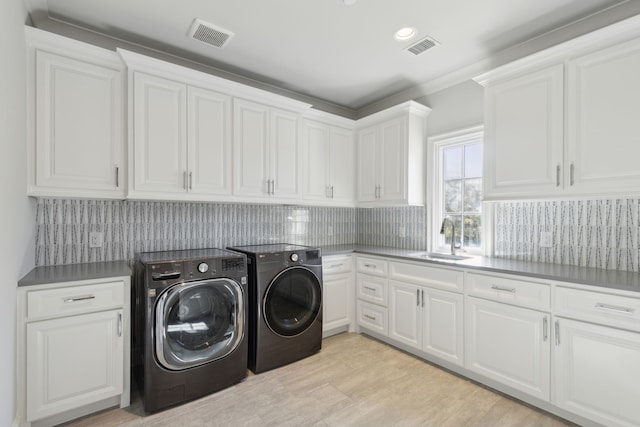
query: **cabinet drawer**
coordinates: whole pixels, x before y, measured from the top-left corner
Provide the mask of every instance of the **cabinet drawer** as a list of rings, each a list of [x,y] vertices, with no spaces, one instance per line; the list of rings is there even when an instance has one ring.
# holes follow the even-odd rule
[[[358,256],[357,259],[357,271],[372,275],[382,276],[386,277],[388,270],[388,265],[386,261],[374,258]]]
[[[470,273],[466,276],[466,283],[467,291],[469,295],[524,307],[548,311],[550,308],[550,286],[546,284],[515,279]]]
[[[396,279],[405,282],[462,293],[463,292],[464,272],[443,268],[439,268],[416,264],[396,262],[389,262],[389,278]]]
[[[56,317],[96,311],[111,308],[124,306],[124,285],[122,281],[107,282],[87,285],[69,286],[58,288],[33,291],[27,293],[27,318],[31,319],[43,317]]]
[[[352,271],[352,256],[348,255],[349,256],[329,256],[323,257],[322,263],[322,267],[323,275],[344,273]]]
[[[388,283],[387,279],[363,274],[357,274],[357,288],[356,293],[358,298],[364,300],[387,307],[388,299]]]
[[[388,309],[383,307],[382,307],[362,301],[357,301],[357,321],[358,325],[386,336],[388,335]]]
[[[562,287],[555,287],[554,303],[554,311],[556,315],[569,317],[632,330],[640,331],[640,299],[630,297]]]

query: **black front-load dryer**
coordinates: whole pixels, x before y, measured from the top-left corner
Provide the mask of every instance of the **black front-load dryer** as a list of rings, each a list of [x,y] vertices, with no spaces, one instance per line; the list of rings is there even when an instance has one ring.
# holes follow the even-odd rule
[[[243,254],[219,249],[194,250],[140,253],[137,257],[133,304],[133,369],[146,412],[155,412],[211,393],[239,382],[247,376],[247,271],[246,258]]]
[[[247,255],[249,282],[249,344],[248,367],[256,374],[291,363],[318,352],[321,348],[322,338],[322,264],[320,250],[315,248],[288,244],[268,244],[232,247],[227,249],[241,252]]]

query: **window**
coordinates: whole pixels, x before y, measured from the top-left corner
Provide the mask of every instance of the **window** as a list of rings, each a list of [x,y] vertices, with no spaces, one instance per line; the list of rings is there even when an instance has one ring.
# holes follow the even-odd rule
[[[482,220],[482,161],[483,137],[482,126],[436,137],[430,139],[431,158],[433,159],[432,194],[431,227],[432,233],[431,244],[433,250],[449,252],[453,237],[456,248],[460,248],[472,253],[481,253],[483,249]]]

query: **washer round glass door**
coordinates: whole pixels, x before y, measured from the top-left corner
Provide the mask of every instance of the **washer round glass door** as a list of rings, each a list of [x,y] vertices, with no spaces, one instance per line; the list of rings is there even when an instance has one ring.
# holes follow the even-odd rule
[[[182,370],[219,359],[231,353],[240,343],[244,334],[244,297],[242,289],[238,283],[228,279],[215,279],[204,281],[180,284],[170,288],[159,297],[156,306],[155,344],[157,359],[163,367],[173,370]]]
[[[320,281],[316,275],[307,268],[299,267],[291,267],[280,272],[272,281],[268,287],[263,300],[263,312],[267,326],[276,334],[287,337],[293,337],[305,331],[316,319],[320,312],[322,298]]]

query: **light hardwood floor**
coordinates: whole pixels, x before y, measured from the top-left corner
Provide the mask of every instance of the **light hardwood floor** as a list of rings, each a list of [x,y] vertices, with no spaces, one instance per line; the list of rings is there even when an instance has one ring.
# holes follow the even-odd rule
[[[73,427],[98,426],[154,427],[249,426],[507,426],[566,426],[571,424],[501,395],[365,336],[351,333],[344,333],[324,340],[322,352],[306,359],[278,369],[257,375],[251,375],[241,383],[211,395],[153,415],[143,416],[139,399],[134,398],[130,407],[105,411],[68,424]]]

